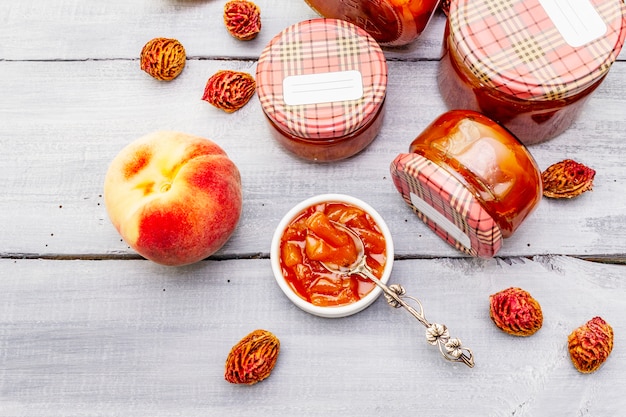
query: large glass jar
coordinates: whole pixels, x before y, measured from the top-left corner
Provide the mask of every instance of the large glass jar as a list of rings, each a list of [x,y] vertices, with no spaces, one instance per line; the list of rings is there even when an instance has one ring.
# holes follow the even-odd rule
[[[444,55],[441,61],[438,82],[443,98],[449,108],[477,110],[502,124],[527,146],[553,138],[566,130],[580,113],[586,100],[604,79],[620,51],[626,35],[626,7],[622,0],[526,0],[458,0],[451,3],[444,41]]]
[[[287,28],[273,38],[261,53],[256,72],[257,90],[262,108],[271,127],[271,133],[282,146],[303,159],[319,162],[337,161],[355,155],[366,147],[374,140],[382,125],[387,82],[387,67],[384,55],[378,44],[367,32],[347,21],[319,18],[298,23]]]
[[[527,148],[502,126],[480,113],[469,110],[454,110],[442,114],[414,139],[409,148],[409,153],[398,155],[390,166],[394,184],[406,202],[428,226],[446,241],[458,249],[473,256],[484,257],[494,256],[501,247],[503,238],[510,237],[536,207],[542,196],[541,172]]]
[[[413,41],[423,32],[437,8],[440,0],[305,0],[307,4],[324,17],[340,19],[350,22],[366,30],[379,44],[387,46],[398,46],[407,44]]]

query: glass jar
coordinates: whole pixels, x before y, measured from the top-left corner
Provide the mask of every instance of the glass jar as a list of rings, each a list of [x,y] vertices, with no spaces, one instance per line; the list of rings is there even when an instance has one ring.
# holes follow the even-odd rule
[[[340,19],[350,22],[366,30],[379,44],[387,46],[398,46],[407,44],[413,41],[423,32],[436,10],[440,0],[305,0],[307,4],[324,17]]]
[[[357,154],[372,142],[380,130],[383,120],[387,81],[387,67],[384,55],[376,41],[362,29],[348,22],[340,20],[319,18],[298,23],[287,28],[273,38],[261,53],[256,72],[257,90],[262,108],[270,124],[272,135],[283,147],[304,159],[321,162],[341,160]]]
[[[449,108],[477,110],[503,125],[525,144],[530,145],[553,138],[567,129],[580,113],[586,100],[604,79],[620,51],[626,35],[625,13],[626,7],[621,0],[579,0],[574,3],[568,0],[459,0],[451,3],[444,39],[444,54],[441,60],[438,78],[439,88],[444,100]]]
[[[473,256],[484,257],[494,256],[501,247],[503,238],[510,237],[539,203],[542,195],[541,173],[534,159],[525,146],[503,127],[481,113],[469,110],[453,110],[443,114],[434,121],[410,144],[409,153],[398,155],[390,166],[394,184],[406,202],[428,226],[442,238],[458,249]]]

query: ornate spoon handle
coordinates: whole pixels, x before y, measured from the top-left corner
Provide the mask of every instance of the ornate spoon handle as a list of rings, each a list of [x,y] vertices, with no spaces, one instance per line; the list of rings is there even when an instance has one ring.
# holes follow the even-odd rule
[[[367,264],[364,245],[361,239],[353,230],[341,223],[335,223],[336,227],[342,229],[352,236],[359,253],[355,262],[348,266],[344,266],[331,263],[320,262],[329,271],[341,274],[358,274],[369,279],[383,291],[388,303],[395,308],[403,307],[421,323],[426,327],[426,338],[428,343],[437,347],[444,358],[449,361],[456,362],[462,362],[471,368],[475,365],[472,351],[463,347],[460,339],[450,337],[447,327],[441,324],[431,323],[425,318],[423,307],[420,301],[413,297],[406,296],[404,288],[399,283],[388,286],[383,283],[372,273]],[[418,310],[405,301],[405,299],[414,301]]]
[[[365,276],[374,282],[377,286],[381,288],[389,305],[395,308],[402,307],[426,327],[426,340],[430,345],[437,346],[441,354],[446,360],[454,362],[462,362],[472,369],[474,365],[474,357],[471,350],[463,347],[460,339],[450,337],[449,332],[446,326],[442,324],[430,323],[425,317],[422,304],[418,299],[405,295],[405,290],[400,284],[393,284],[389,286],[384,284],[370,272],[363,261],[355,270],[357,272]],[[418,310],[406,302],[405,299],[411,300],[418,306]]]

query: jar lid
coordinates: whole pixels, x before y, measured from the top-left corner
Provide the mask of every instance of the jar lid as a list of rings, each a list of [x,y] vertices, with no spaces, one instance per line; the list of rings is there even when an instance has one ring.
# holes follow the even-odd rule
[[[351,134],[367,124],[376,116],[385,99],[387,80],[387,64],[381,48],[369,34],[357,26],[343,20],[318,18],[301,22],[287,28],[273,38],[261,53],[256,72],[257,89],[261,105],[267,117],[280,129],[294,136],[313,140],[335,138]]]
[[[522,99],[531,100],[553,100],[570,97],[582,91],[605,76],[621,50],[626,34],[626,6],[621,0],[460,0],[451,3],[449,14],[450,40],[458,52],[460,59],[480,81],[488,86]]]
[[[391,164],[391,173],[394,184],[406,202],[431,229],[444,240],[459,250],[472,256],[483,257],[493,257],[502,246],[502,233],[496,222],[472,194],[467,187],[447,171],[432,161],[416,153],[398,155]]]

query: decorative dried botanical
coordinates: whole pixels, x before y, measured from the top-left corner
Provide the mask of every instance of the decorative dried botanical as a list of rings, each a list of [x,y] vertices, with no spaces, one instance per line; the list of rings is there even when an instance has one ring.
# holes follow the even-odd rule
[[[261,29],[261,23],[260,10],[258,6],[250,1],[242,0],[233,0],[225,4],[224,9],[224,22],[227,29],[230,34],[237,39],[242,40],[252,40],[257,36]]]
[[[572,362],[576,369],[582,373],[592,373],[599,369],[607,359],[613,349],[614,335],[612,327],[600,317],[594,317],[585,324],[573,331],[568,337],[568,348]]]
[[[256,90],[256,83],[253,77],[248,73],[226,70],[220,70],[208,79],[202,99],[216,107],[223,110],[229,114],[243,107],[252,97]]]
[[[228,382],[236,384],[255,384],[269,377],[276,363],[280,348],[280,343],[278,338],[272,333],[265,330],[259,329],[250,333],[236,344],[231,350],[227,358],[225,366],[225,378]]]
[[[571,159],[567,159],[549,166],[542,174],[543,190],[543,195],[550,198],[573,198],[587,191],[592,190],[593,182],[596,172],[592,169]]]
[[[140,68],[156,79],[166,81],[170,81],[177,77],[182,71],[185,65],[186,59],[186,53],[182,44],[177,39],[161,38],[154,38],[144,45],[140,55]]]
[[[542,310],[539,303],[526,291],[520,288],[512,287],[490,296],[490,317],[498,328],[509,334],[517,336],[529,336],[535,333],[542,327],[543,319]]]

